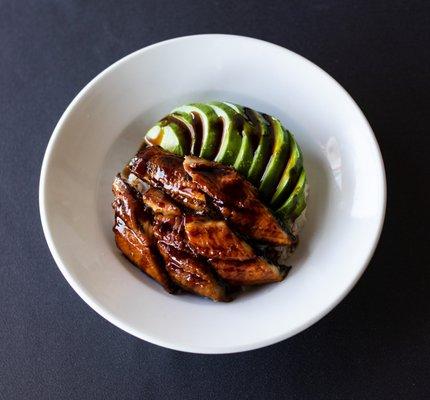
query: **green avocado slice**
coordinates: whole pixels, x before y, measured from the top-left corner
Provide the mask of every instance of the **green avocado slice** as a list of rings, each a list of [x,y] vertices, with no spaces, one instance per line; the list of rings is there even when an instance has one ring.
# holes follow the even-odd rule
[[[148,131],[145,136],[145,141],[151,145],[159,145],[164,149],[177,155],[182,156],[189,154],[189,147],[190,145],[188,135],[180,125],[170,121],[169,122],[162,120]]]
[[[291,193],[298,179],[303,168],[303,159],[301,150],[291,133],[287,131],[289,135],[290,141],[290,153],[286,168],[284,170],[278,185],[274,194],[271,200],[271,206],[275,207],[280,205],[282,201],[287,199]]]
[[[271,129],[274,134],[274,144],[270,158],[260,182],[259,190],[264,199],[270,199],[279,182],[282,173],[285,167],[288,155],[289,141],[289,136],[277,118],[269,116],[266,116],[270,123]]]
[[[236,113],[241,115],[243,117],[243,121],[242,140],[240,149],[236,159],[233,166],[240,173],[244,176],[247,177],[251,166],[256,148],[258,143],[259,135],[258,130],[252,123],[249,119],[245,112],[245,108],[237,104],[226,102],[222,103],[233,109]]]
[[[275,215],[282,220],[287,221],[294,221],[303,211],[306,206],[306,174],[303,169],[294,189],[291,194],[282,206],[275,211]]]
[[[242,136],[242,128],[241,123],[243,119],[233,108],[221,102],[210,102],[209,104],[217,115],[219,117],[223,120],[223,128],[220,146],[216,155],[214,161],[229,165],[233,165],[241,148]]]
[[[199,153],[201,149],[198,149],[198,140],[196,136],[196,131],[194,125],[194,119],[192,115],[188,113],[182,112],[177,112],[167,115],[173,122],[177,121],[177,123],[183,124],[184,129],[189,132],[190,140],[190,151],[186,154],[198,155],[196,152]]]
[[[159,145],[168,151],[181,156],[191,154],[232,166],[258,188],[263,199],[270,203],[270,206],[277,216],[292,221],[300,215],[306,206],[306,197],[305,193],[306,177],[303,166],[303,158],[301,150],[292,134],[283,127],[278,119],[237,104],[226,102],[212,102],[208,103],[193,103],[176,108],[149,130],[145,136],[146,144]]]
[[[297,204],[293,212],[292,213],[292,217],[293,221],[297,219],[302,213],[305,209],[307,205],[306,190],[306,181],[305,184],[302,195],[299,196],[297,202]]]
[[[273,145],[273,136],[269,128],[269,124],[268,123],[261,114],[251,109],[247,109],[247,114],[256,127],[256,134],[258,137],[258,143],[248,173],[248,179],[257,187],[260,179],[263,174],[270,156]]]
[[[247,177],[253,160],[255,150],[256,134],[254,127],[249,123],[245,120],[243,128],[241,146],[235,162],[233,166],[243,176]]]
[[[243,115],[244,117],[244,108],[241,106],[240,105],[228,102],[222,102],[222,103],[231,108],[238,113]]]
[[[200,129],[195,129],[195,134],[192,147],[195,152],[200,145],[200,149],[199,154],[194,154],[209,160],[213,160],[216,154],[221,136],[218,127],[218,117],[213,108],[206,104],[200,103],[193,103],[191,104],[182,106],[173,110],[172,113],[176,114],[183,113],[192,115],[194,123],[196,120],[196,116],[200,121],[201,125]],[[199,134],[201,136],[201,140],[199,143],[198,138]]]

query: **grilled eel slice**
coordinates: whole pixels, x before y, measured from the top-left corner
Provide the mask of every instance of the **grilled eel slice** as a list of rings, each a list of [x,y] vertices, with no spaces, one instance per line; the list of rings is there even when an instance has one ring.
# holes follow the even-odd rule
[[[200,190],[183,168],[183,158],[167,152],[158,146],[147,146],[137,153],[137,155],[131,160],[129,165],[130,171],[140,179],[152,186],[162,189],[178,202],[184,206],[193,210],[198,213],[203,213],[207,211],[207,207],[205,194]]]
[[[283,280],[287,274],[289,269],[272,264],[260,257],[256,257],[251,259],[242,261],[216,259],[212,259],[209,261],[220,277],[233,286],[248,286],[265,284],[275,282],[279,282]]]
[[[115,236],[116,245],[126,257],[136,266],[164,287],[164,289],[170,293],[175,292],[175,286],[169,277],[164,268],[153,243],[153,235],[150,223],[149,216],[145,211],[143,205],[139,199],[137,194],[118,174],[113,183],[112,189],[115,199],[112,205],[115,212],[115,221],[113,229]]]
[[[255,258],[255,254],[251,246],[237,236],[228,226],[225,221],[219,220],[213,220],[200,216],[192,216],[188,215],[184,217],[184,230],[188,246],[197,254],[209,259],[220,259],[241,261]]]
[[[179,259],[181,255],[188,254],[187,260],[195,260],[205,259],[223,280],[232,285],[255,285],[264,283],[280,281],[285,277],[287,270],[269,263],[264,259],[256,255],[252,247],[234,233],[223,220],[212,220],[204,216],[182,215],[181,211],[166,194],[157,189],[151,188],[143,196],[144,203],[154,211],[156,221],[154,228],[154,232],[158,239],[160,252],[165,256],[166,263],[170,260],[176,260],[176,272],[178,264],[190,267],[190,264]],[[193,254],[197,257],[189,258],[189,254]],[[175,271],[169,271],[170,275]],[[180,286],[184,284],[177,282]]]
[[[264,259],[256,255],[251,247],[234,233],[230,229],[225,221],[215,221],[199,216],[186,216],[184,225],[188,246],[196,253],[207,258],[212,266],[220,277],[230,284],[235,286],[240,285],[254,285],[282,281],[286,275],[288,269],[271,264]]]
[[[151,188],[143,194],[142,199],[146,206],[152,209],[154,215],[153,230],[158,249],[164,260],[166,269],[173,282],[186,291],[194,293],[211,299],[215,301],[230,301],[231,297],[227,292],[226,287],[213,272],[206,260],[193,254],[187,246],[184,235],[183,222],[184,217],[181,211],[166,194],[155,188]]]
[[[216,163],[192,156],[186,156],[183,164],[184,168],[198,188],[212,199],[214,205],[218,210],[222,216],[232,223],[238,231],[250,238],[263,243],[278,246],[286,245],[291,246],[296,243],[296,238],[283,230],[276,219],[269,210],[258,198],[257,191],[248,181],[243,178],[231,167]]]

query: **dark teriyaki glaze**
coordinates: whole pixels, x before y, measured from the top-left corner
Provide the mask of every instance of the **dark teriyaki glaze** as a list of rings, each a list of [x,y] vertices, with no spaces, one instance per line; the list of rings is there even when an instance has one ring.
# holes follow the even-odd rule
[[[193,153],[197,156],[201,155],[200,154],[202,144],[203,136],[203,124],[200,116],[198,113],[192,112],[191,114],[193,121],[193,127],[195,135]]]
[[[250,107],[245,107],[243,108],[245,116],[245,117],[248,121],[249,122],[256,126],[258,125],[258,121],[254,110],[249,108]]]
[[[184,230],[184,221],[185,215],[170,217],[159,212],[154,215],[153,229],[158,249],[164,259],[165,267],[170,277],[175,283],[186,291],[190,291],[202,296],[211,298],[216,301],[226,301],[230,300],[226,293],[225,286],[217,278],[204,259],[195,255],[188,246]],[[152,206],[148,201],[145,205]],[[147,198],[143,197],[144,202]]]
[[[215,220],[200,216],[193,216],[187,215],[184,220],[184,228],[186,240],[189,247],[195,254],[210,259],[214,258],[218,259],[233,260],[237,260],[241,261],[255,258],[256,256],[252,248],[243,240],[236,235],[230,228],[224,220]]]
[[[274,153],[275,139],[273,124],[273,123],[270,116],[266,114],[261,114],[263,117],[267,127],[266,126],[266,131],[267,133],[264,140],[268,140],[268,147],[269,151],[268,151],[264,154],[263,165],[268,165],[271,155]]]
[[[241,232],[255,240],[274,245],[292,245],[296,239],[284,231],[269,210],[258,198],[257,191],[248,181],[243,178],[231,167],[190,156],[185,157],[184,166],[185,170],[202,191],[212,199],[214,205],[224,217],[230,221]]]
[[[243,135],[243,131],[245,122],[246,121],[244,117],[240,114],[236,113],[233,118],[233,123],[232,121],[235,130],[241,135]]]
[[[138,153],[130,162],[130,171],[145,182],[149,184],[164,190],[176,200],[186,207],[202,213],[207,209],[205,195],[197,186],[183,168],[183,159],[180,157],[165,151],[157,146],[149,146]]]
[[[261,251],[257,245],[266,244],[267,249],[274,249],[277,245],[294,247],[295,238],[283,231],[271,213],[259,199],[256,189],[231,167],[194,157],[183,158],[167,152],[157,146],[150,146],[142,149],[133,159],[126,170],[126,175],[132,174],[151,186],[141,195],[120,178],[114,182],[116,221],[114,229],[117,245],[127,258],[171,292],[176,287],[218,301],[229,301],[233,290],[240,286],[256,285],[280,281],[285,277],[287,270],[267,260],[264,255],[273,255],[270,250]],[[132,199],[125,204],[121,191],[115,190],[119,182]]]
[[[158,247],[165,261],[165,266],[171,278],[178,286],[187,291],[197,294],[201,296],[210,298],[215,301],[230,301],[232,299],[227,292],[225,284],[219,280],[207,263],[193,257],[188,253],[177,249],[163,242],[159,242]]]
[[[216,133],[216,140],[214,143],[213,152],[213,156],[217,155],[219,152],[223,139],[224,139],[225,129],[226,128],[224,118],[221,116],[219,116],[216,121],[214,128],[214,129]]]
[[[219,276],[232,285],[259,285],[267,283],[282,281],[288,272],[285,269],[269,263],[262,258],[258,257],[253,259],[241,261],[235,260],[225,260],[221,259],[215,260],[210,260],[211,264],[217,272]]]
[[[261,130],[259,126],[257,118],[255,114],[255,111],[247,107],[244,107],[244,112],[247,123],[251,126],[250,132],[251,144],[252,148],[252,152],[255,153],[256,150],[260,141],[260,138],[262,134]]]
[[[169,292],[175,292],[175,287],[169,278],[162,264],[157,251],[154,245],[150,217],[146,211],[138,195],[121,177],[117,176],[115,179],[112,187],[115,199],[112,205],[115,212],[115,223],[113,229],[116,245],[126,257],[136,266],[163,286]]]

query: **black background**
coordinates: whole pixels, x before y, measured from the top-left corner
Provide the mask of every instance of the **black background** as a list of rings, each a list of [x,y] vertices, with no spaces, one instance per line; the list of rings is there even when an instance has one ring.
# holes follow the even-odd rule
[[[426,249],[428,245],[429,167],[429,39],[430,11],[429,2],[405,1],[216,1],[63,1],[0,1],[0,261],[0,399],[133,399],[137,398],[156,399],[430,399],[430,266]],[[241,354],[209,356],[182,353],[160,348],[135,338],[113,326],[95,313],[74,292],[62,276],[49,253],[40,225],[38,205],[38,183],[42,158],[53,128],[68,104],[82,87],[97,74],[116,60],[139,48],[166,39],[184,35],[215,32],[247,35],[271,41],[297,52],[321,66],[345,87],[361,107],[374,129],[385,160],[388,183],[387,217],[379,246],[367,271],[348,297],[328,316],[301,334],[271,347]]]

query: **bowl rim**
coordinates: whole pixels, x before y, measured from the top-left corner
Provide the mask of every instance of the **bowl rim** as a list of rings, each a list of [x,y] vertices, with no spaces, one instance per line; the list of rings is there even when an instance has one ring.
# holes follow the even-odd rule
[[[39,208],[42,227],[47,244],[56,264],[67,281],[77,294],[95,311],[114,325],[136,337],[156,345],[180,351],[204,354],[220,354],[241,352],[260,348],[279,342],[295,335],[311,326],[332,311],[346,296],[353,288],[364,272],[372,258],[380,238],[385,218],[387,197],[386,176],[383,158],[377,140],[369,123],[362,111],[352,97],[334,78],[313,62],[298,54],[279,45],[260,39],[237,35],[213,33],[183,36],[158,42],[135,51],[123,57],[106,68],[85,85],[74,98],[63,113],[55,127],[46,148],[42,164],[39,183]],[[64,123],[74,108],[98,81],[115,70],[121,65],[147,52],[174,42],[188,41],[213,38],[226,39],[231,39],[249,41],[287,52],[289,56],[297,58],[319,70],[334,85],[336,89],[342,91],[349,99],[356,112],[360,114],[366,125],[370,140],[376,151],[378,164],[381,174],[381,184],[378,189],[381,196],[381,208],[379,212],[379,219],[377,228],[374,234],[371,248],[365,260],[356,273],[355,277],[332,302],[325,307],[323,311],[315,315],[304,323],[285,333],[242,345],[230,345],[220,348],[214,348],[209,345],[199,346],[179,344],[161,339],[136,329],[119,319],[107,310],[73,278],[55,245],[49,223],[49,211],[47,205],[46,181],[50,163]]]

